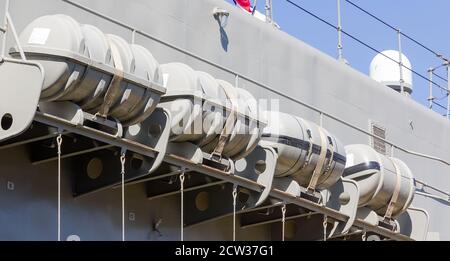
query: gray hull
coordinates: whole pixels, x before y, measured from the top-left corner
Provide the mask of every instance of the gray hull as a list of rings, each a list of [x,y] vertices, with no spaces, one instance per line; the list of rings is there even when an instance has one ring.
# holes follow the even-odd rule
[[[117,0],[79,0],[69,1],[47,0],[38,1],[16,0],[11,3],[10,10],[16,29],[20,31],[35,18],[43,15],[61,13],[69,15],[81,22],[94,25],[106,32],[113,33],[147,47],[160,63],[182,62],[198,70],[206,71],[215,77],[232,82],[238,81],[238,86],[249,91],[257,98],[279,99],[279,110],[299,116],[321,125],[340,139],[343,144],[371,144],[371,122],[386,128],[386,140],[394,144],[393,155],[406,163],[418,179],[445,191],[450,191],[449,166],[437,160],[417,155],[419,153],[450,161],[450,140],[447,136],[450,131],[450,122],[439,115],[410,99],[376,82],[365,75],[286,34],[248,15],[221,0],[168,0],[164,1],[150,0],[121,1]],[[32,165],[30,157],[30,147],[21,145],[0,150],[0,240],[57,240],[57,161]],[[121,189],[108,189],[78,198],[73,197],[73,181],[78,172],[71,159],[62,160],[61,238],[65,239],[75,234],[82,240],[121,240]],[[148,201],[144,183],[125,187],[125,217],[126,240],[178,240],[180,233],[180,199],[178,194]],[[429,239],[450,240],[450,227],[445,225],[450,215],[449,201],[441,194],[426,187],[425,193],[416,194],[412,205],[426,210],[430,216]],[[184,232],[185,240],[232,240],[232,217],[228,217],[187,228]],[[278,240],[279,223],[236,230],[238,240]],[[216,6],[230,11],[229,25],[222,31],[211,12]],[[306,236],[296,235],[293,239],[306,239],[312,224],[321,224],[322,217],[314,216],[299,223],[298,231]],[[161,218],[162,222],[156,231],[153,226]],[[8,47],[14,45],[10,38]],[[391,150],[391,146],[386,144],[387,151]]]

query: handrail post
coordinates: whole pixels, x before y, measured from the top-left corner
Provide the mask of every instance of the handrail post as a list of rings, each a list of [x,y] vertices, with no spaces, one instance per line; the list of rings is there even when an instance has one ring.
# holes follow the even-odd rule
[[[447,101],[446,116],[448,120],[450,116],[450,65],[448,61],[446,61],[447,77]]]
[[[8,22],[8,15],[10,2],[9,0],[5,0],[5,5],[4,18],[2,31],[3,31],[2,47],[1,52],[1,57],[5,57],[6,51],[7,34]]]
[[[429,108],[432,109],[433,105],[434,98],[433,95],[433,73],[434,69],[433,68],[429,68],[428,70],[429,80],[429,95],[428,100],[427,98],[429,104]]]
[[[343,60],[343,54],[342,35],[342,29],[341,10],[341,5],[340,0],[337,0],[337,18],[338,26],[337,24],[338,42],[337,46],[338,54],[338,60]]]
[[[400,29],[397,29],[398,50],[399,54],[399,61],[400,77],[400,93],[403,94],[404,94],[404,81],[403,72],[403,68],[402,55],[403,57],[402,50],[401,37],[401,33]]]
[[[266,22],[272,24],[273,22],[273,9],[272,0],[266,0],[265,8],[266,16]]]

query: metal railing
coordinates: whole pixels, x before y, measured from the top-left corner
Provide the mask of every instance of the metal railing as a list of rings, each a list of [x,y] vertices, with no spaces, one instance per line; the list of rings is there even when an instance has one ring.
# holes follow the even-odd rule
[[[449,60],[443,55],[403,32],[398,28],[388,23],[350,0],[344,0],[348,5],[360,11],[371,18],[385,26],[396,34],[397,48],[398,48],[399,56],[398,60],[389,57],[376,48],[343,29],[342,23],[341,0],[337,0],[337,25],[325,20],[318,15],[306,9],[299,4],[298,1],[287,0],[285,1],[295,8],[311,16],[317,20],[333,28],[337,31],[337,56],[339,60],[344,60],[342,35],[346,36],[374,52],[381,55],[390,60],[399,64],[401,94],[404,92],[404,77],[402,68],[406,69],[416,76],[424,80],[429,83],[429,95],[427,98],[429,108],[433,110],[433,104],[445,111],[444,116],[450,119],[450,79],[449,81],[450,74],[448,73],[450,64]],[[428,69],[428,76],[404,65],[402,58],[402,42],[403,38],[408,40],[438,58],[441,63],[437,66]],[[443,67],[447,67],[447,78],[443,77],[436,73],[436,70]],[[433,88],[437,88],[446,94],[441,98],[434,97]],[[433,80],[433,76],[447,84],[445,87]],[[447,99],[447,104],[443,105],[437,101],[442,100]]]

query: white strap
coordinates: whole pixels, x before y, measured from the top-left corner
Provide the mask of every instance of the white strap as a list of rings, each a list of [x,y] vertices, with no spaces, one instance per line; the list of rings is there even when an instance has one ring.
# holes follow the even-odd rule
[[[123,71],[124,69],[124,65],[123,67],[121,56],[119,51],[116,45],[114,44],[110,44],[111,53],[112,59],[113,57],[114,67],[118,70]]]
[[[110,46],[115,68],[114,71],[114,75],[109,85],[105,95],[103,103],[98,112],[97,115],[106,118],[113,103],[115,101],[120,89],[120,85],[124,77],[123,66],[120,53],[116,46],[112,43]]]
[[[309,124],[305,121],[303,119],[299,118],[299,120],[304,124],[302,125],[306,126],[306,134],[308,135],[308,139],[309,145],[307,154],[306,159],[304,163],[300,169],[301,170],[308,166],[310,162],[312,157],[313,145],[313,139],[311,130]]]
[[[315,168],[309,184],[307,190],[310,191],[314,191],[318,182],[320,176],[321,176],[323,169],[326,157],[327,151],[327,144],[326,137],[321,129],[319,127],[319,131],[321,142],[321,149],[316,167]]]
[[[330,144],[330,150],[331,154],[328,162],[327,167],[325,171],[325,174],[329,174],[329,173],[331,170],[332,163],[334,162],[333,158],[334,158],[335,149],[334,144],[332,141]]]
[[[224,127],[219,137],[219,140],[213,151],[212,156],[212,158],[219,159],[219,161],[222,157],[222,154],[227,141],[235,125],[237,118],[236,111],[237,113],[237,98],[234,92],[225,88],[223,88],[224,91],[227,97],[231,104],[231,110],[229,115],[226,120]]]
[[[395,169],[396,175],[396,184],[394,189],[393,194],[391,198],[385,214],[384,217],[386,219],[390,219],[392,216],[393,211],[398,199],[400,193],[401,185],[401,174],[398,166],[392,158],[389,158],[393,165]]]

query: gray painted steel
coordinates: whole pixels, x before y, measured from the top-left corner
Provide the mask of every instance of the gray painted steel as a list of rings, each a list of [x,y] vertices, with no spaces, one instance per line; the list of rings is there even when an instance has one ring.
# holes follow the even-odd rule
[[[239,86],[249,91],[257,98],[280,98],[280,111],[291,113],[319,124],[321,118],[318,112],[303,104],[306,103],[323,111],[322,126],[339,138],[344,145],[360,143],[369,145],[371,140],[369,136],[343,123],[343,121],[369,132],[372,121],[386,129],[386,139],[405,149],[431,155],[450,161],[450,122],[439,115],[410,99],[376,82],[359,72],[282,32],[248,15],[221,0],[132,0],[128,1],[112,0],[73,0],[78,3],[124,23],[128,28],[75,6],[67,1],[49,0],[34,1],[16,0],[11,3],[10,12],[18,32],[35,18],[43,15],[60,13],[69,15],[82,23],[95,25],[106,33],[113,33],[131,41],[133,36],[131,27],[140,31],[134,34],[135,43],[146,47],[160,63],[184,62],[196,70],[208,72],[215,78],[234,83],[236,75],[232,72],[239,72]],[[0,151],[0,238],[10,240],[30,239],[35,240],[55,240],[57,235],[56,226],[57,189],[56,162],[34,165],[29,162],[25,146]],[[120,190],[107,190],[80,198],[73,198],[70,181],[74,171],[69,160],[63,162],[62,238],[77,234],[82,240],[121,240],[121,217]],[[179,236],[179,200],[177,196],[147,200],[143,184],[126,187],[126,213],[132,217],[126,223],[126,240],[177,240]],[[446,191],[450,191],[450,167],[438,161],[406,153],[404,150],[394,149],[392,155],[405,162],[417,178]],[[429,231],[439,233],[440,240],[450,240],[450,226],[445,225],[450,215],[450,202],[421,194],[415,195],[412,205],[426,209],[430,217]],[[186,229],[184,239],[229,240],[232,235],[232,218],[227,218]],[[237,230],[237,238],[241,240],[267,240],[272,238],[270,225]],[[230,11],[230,16],[227,27],[221,29],[211,13],[215,6]],[[159,229],[161,236],[151,228],[160,217],[163,221]],[[153,36],[180,49],[174,49],[148,37]],[[431,193],[440,194],[429,189],[424,189]],[[212,65],[219,64],[222,68]]]

